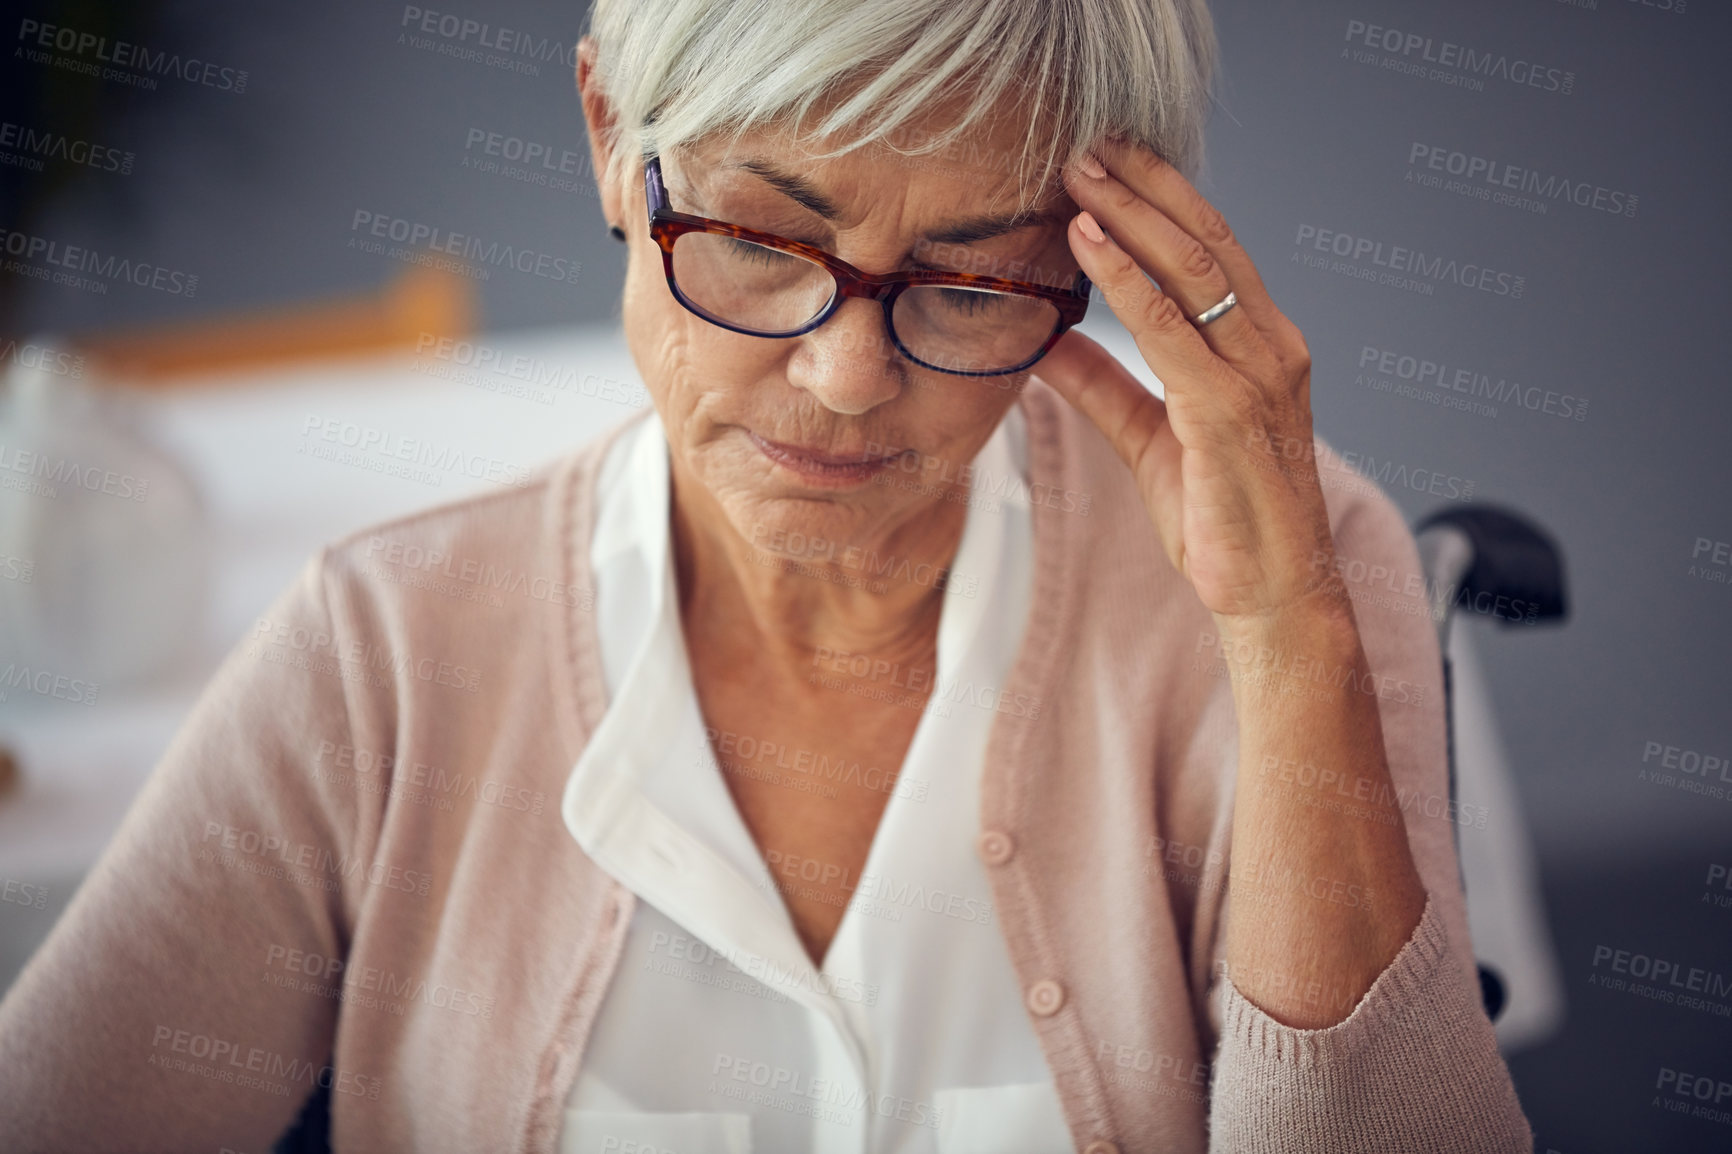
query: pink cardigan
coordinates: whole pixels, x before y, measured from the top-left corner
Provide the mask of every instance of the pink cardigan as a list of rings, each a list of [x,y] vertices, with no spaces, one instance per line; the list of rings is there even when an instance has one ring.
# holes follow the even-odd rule
[[[560,819],[566,776],[606,708],[587,565],[595,473],[614,430],[511,491],[469,499],[358,534],[321,552],[224,663],[67,912],[0,1005],[0,1150],[268,1150],[315,1084],[329,1085],[337,1150],[551,1152],[589,1031],[619,959],[634,897],[584,855]],[[1095,429],[1043,383],[1024,392],[1035,508],[1033,616],[1005,694],[1041,704],[995,715],[982,788],[981,843],[1003,932],[1078,1149],[1090,1151],[1531,1151],[1531,1136],[1479,1002],[1448,818],[1438,648],[1415,583],[1417,552],[1394,505],[1329,459],[1323,477],[1340,554],[1388,572],[1356,605],[1411,844],[1431,900],[1411,940],[1344,1023],[1318,1032],[1282,1027],[1221,978],[1225,877],[1235,765],[1235,714],[1207,613],[1166,560],[1128,474]]]

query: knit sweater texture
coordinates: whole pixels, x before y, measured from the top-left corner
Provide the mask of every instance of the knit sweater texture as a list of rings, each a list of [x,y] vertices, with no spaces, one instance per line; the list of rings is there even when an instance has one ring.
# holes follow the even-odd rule
[[[0,1150],[267,1151],[315,1087],[328,1085],[336,1150],[553,1153],[564,1106],[624,941],[635,897],[582,853],[558,807],[570,771],[607,707],[588,560],[597,470],[616,429],[511,488],[373,527],[322,550],[223,663],[63,916],[0,1005]],[[1479,999],[1448,810],[1441,663],[1412,539],[1392,502],[1320,444],[1325,499],[1372,675],[1349,689],[1376,694],[1391,774],[1428,903],[1409,942],[1339,1024],[1319,1031],[1284,1027],[1248,999],[1223,965],[1237,732],[1231,686],[1211,616],[1167,559],[1131,476],[1096,428],[1036,378],[1019,399],[1027,418],[1035,568],[1031,617],[989,738],[979,819],[998,924],[1019,977],[1077,1149],[1100,1152],[1532,1151],[1531,1135]],[[1315,806],[1364,806],[1365,800],[1278,766],[1272,777]],[[1338,686],[1328,672],[1266,658],[1279,676]]]

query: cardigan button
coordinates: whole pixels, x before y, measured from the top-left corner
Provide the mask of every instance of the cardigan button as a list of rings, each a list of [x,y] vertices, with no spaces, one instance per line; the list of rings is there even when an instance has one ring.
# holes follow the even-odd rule
[[[1088,1144],[1084,1149],[1083,1154],[1119,1154],[1119,1148],[1116,1143],[1106,1140],[1097,1140]]]
[[[977,840],[977,851],[980,857],[986,864],[995,866],[1004,864],[1011,859],[1015,851],[1014,841],[1007,833],[997,830],[989,830],[982,833]]]
[[[1037,1016],[1047,1017],[1057,1012],[1064,1003],[1065,997],[1063,987],[1056,981],[1049,979],[1043,979],[1032,984],[1027,991],[1026,1002],[1028,1009]]]

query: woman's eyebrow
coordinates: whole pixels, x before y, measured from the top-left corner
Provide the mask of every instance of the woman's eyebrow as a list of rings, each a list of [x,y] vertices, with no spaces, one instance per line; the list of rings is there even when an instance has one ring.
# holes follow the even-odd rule
[[[789,197],[827,220],[838,220],[841,214],[840,208],[807,180],[799,176],[785,172],[762,160],[748,159],[735,162],[729,166],[753,173]]]
[[[1023,229],[1065,220],[1064,215],[1051,209],[1038,211],[1025,211],[972,218],[926,233],[925,238],[932,243],[953,244],[965,244],[990,239]]]
[[[1049,209],[989,215],[963,220],[926,233],[924,238],[931,243],[964,244],[990,239],[1033,226],[1050,224],[1064,219],[1064,215]],[[841,210],[834,202],[803,177],[784,171],[766,161],[751,158],[734,162],[729,166],[753,173],[784,194],[825,219],[833,221],[840,218]]]

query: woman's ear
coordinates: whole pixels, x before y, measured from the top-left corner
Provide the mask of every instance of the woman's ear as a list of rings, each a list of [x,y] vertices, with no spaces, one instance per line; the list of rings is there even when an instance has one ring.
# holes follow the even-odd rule
[[[592,168],[605,221],[609,227],[625,227],[622,191],[610,180],[612,154],[611,141],[615,121],[614,110],[603,89],[596,42],[592,36],[584,35],[578,43],[576,78],[587,128],[592,160]]]

